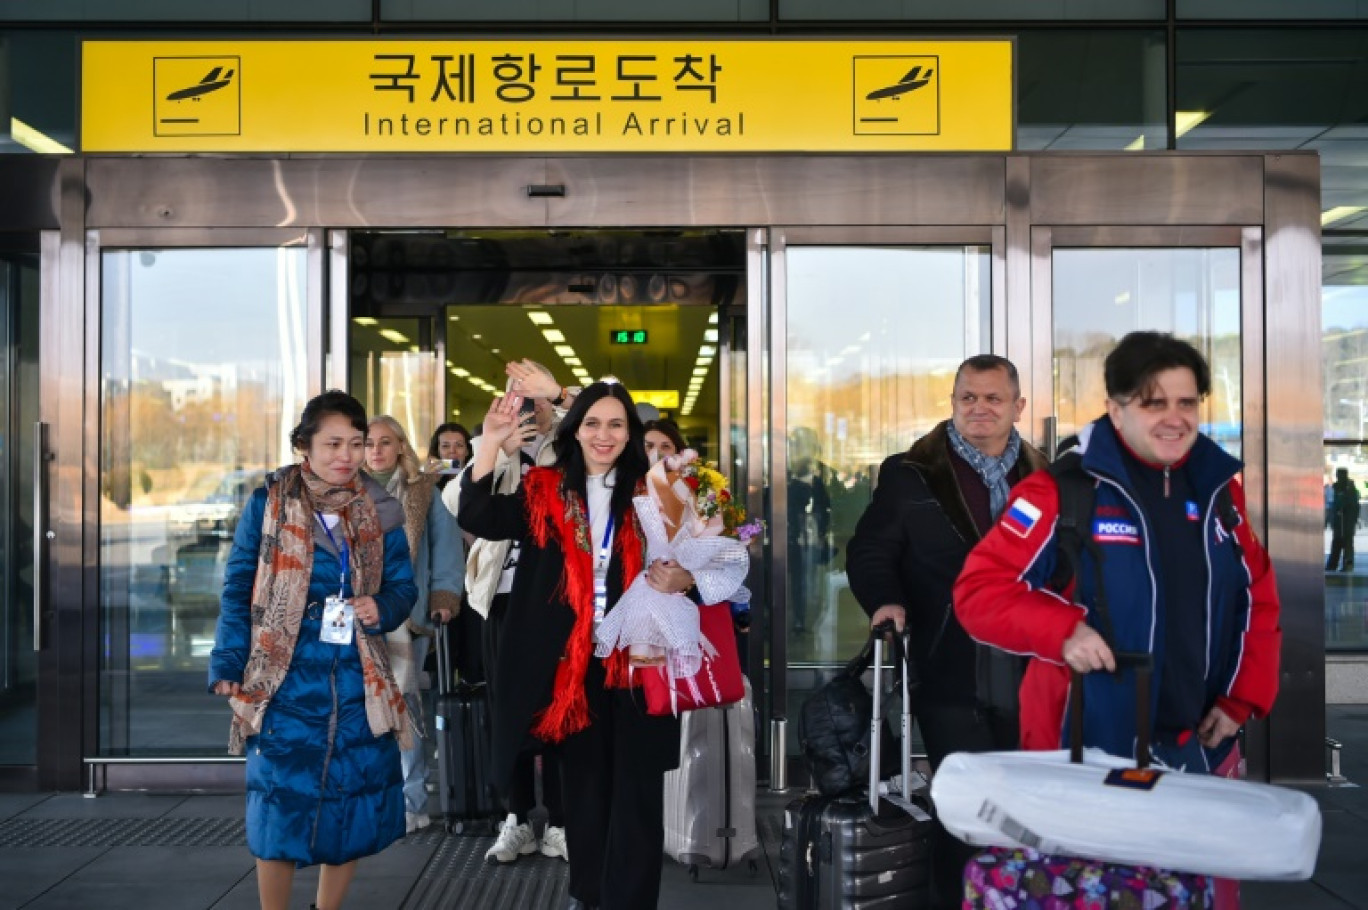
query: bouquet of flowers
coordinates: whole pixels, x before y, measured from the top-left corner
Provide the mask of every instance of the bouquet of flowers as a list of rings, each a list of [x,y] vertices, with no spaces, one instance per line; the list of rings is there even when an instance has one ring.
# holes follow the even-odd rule
[[[758,520],[747,521],[745,511],[732,497],[723,475],[712,466],[700,462],[695,451],[689,449],[656,463],[646,477],[647,495],[634,497],[634,505],[648,545],[648,562],[670,558],[692,573],[703,604],[750,599],[743,583],[749,567],[747,543],[764,529]],[[684,594],[665,594],[649,586],[644,572],[634,580],[597,629],[595,655],[607,658],[614,650],[627,649],[630,668],[661,667],[671,681],[692,678],[717,651],[700,630],[698,606]]]

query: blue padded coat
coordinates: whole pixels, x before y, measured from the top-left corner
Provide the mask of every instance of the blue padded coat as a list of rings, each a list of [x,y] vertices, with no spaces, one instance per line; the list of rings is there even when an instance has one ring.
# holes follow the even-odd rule
[[[405,834],[400,752],[394,734],[373,735],[366,717],[362,664],[355,642],[342,647],[320,641],[321,607],[326,597],[338,593],[341,561],[319,522],[315,522],[314,558],[306,608],[288,672],[266,710],[260,735],[246,739],[247,839],[250,852],[259,859],[292,861],[300,866],[345,863],[380,851]],[[209,675],[210,689],[218,680],[241,681],[250,646],[250,608],[267,494],[264,487],[254,492],[239,522],[228,563]],[[417,595],[399,504],[374,482],[363,478],[385,531],[383,579],[375,596],[382,622],[370,634],[383,634],[405,621]],[[343,587],[343,596],[353,596],[349,583]]]

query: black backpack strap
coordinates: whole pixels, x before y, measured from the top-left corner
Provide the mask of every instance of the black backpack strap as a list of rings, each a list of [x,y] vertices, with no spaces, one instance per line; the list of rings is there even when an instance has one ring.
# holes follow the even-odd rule
[[[1115,641],[1102,569],[1103,552],[1094,539],[1091,530],[1096,487],[1096,480],[1082,469],[1082,454],[1072,450],[1053,462],[1048,469],[1056,481],[1059,497],[1059,512],[1056,527],[1056,567],[1049,581],[1050,588],[1061,593],[1077,575],[1081,562],[1081,554],[1085,549],[1093,557],[1094,605],[1099,620],[1099,631],[1108,642]]]

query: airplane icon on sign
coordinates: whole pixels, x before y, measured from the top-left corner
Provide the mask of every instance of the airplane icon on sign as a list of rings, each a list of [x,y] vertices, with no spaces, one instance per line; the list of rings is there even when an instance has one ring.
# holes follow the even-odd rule
[[[926,86],[931,80],[935,71],[929,68],[922,76],[922,66],[915,66],[910,70],[895,84],[883,87],[870,92],[866,96],[866,100],[877,101],[888,99],[896,100],[904,94]]]
[[[224,74],[223,67],[219,66],[212,69],[198,84],[172,92],[165,97],[167,101],[199,100],[201,96],[219,90],[231,84],[234,69],[230,69]],[[219,74],[223,74],[221,79]]]

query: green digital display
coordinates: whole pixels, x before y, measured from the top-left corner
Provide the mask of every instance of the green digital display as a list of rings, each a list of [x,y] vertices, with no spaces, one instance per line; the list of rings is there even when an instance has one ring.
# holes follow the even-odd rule
[[[622,329],[618,330],[610,330],[610,339],[610,344],[641,345],[647,344],[648,339],[648,331],[640,329]]]

